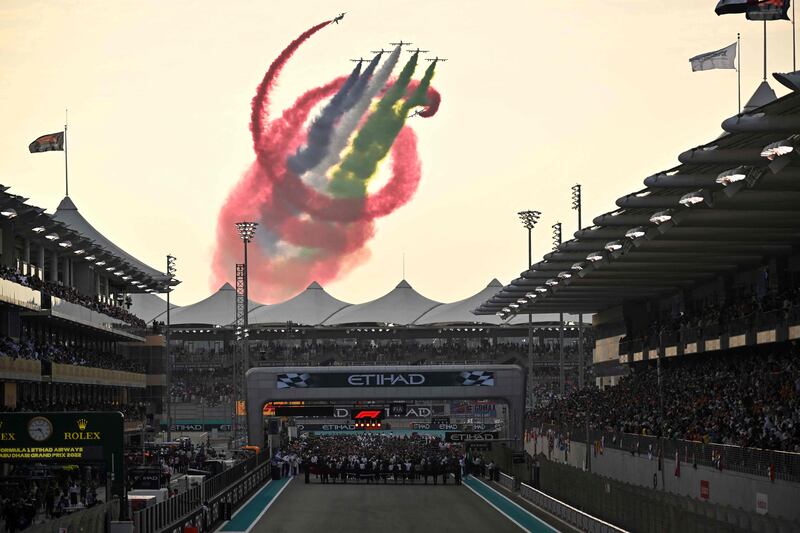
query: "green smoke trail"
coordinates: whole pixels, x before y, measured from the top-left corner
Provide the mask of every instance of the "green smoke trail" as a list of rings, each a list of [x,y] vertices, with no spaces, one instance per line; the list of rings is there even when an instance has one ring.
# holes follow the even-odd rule
[[[418,54],[414,54],[399,75],[397,80],[386,93],[355,138],[351,149],[344,158],[339,168],[335,171],[329,184],[329,191],[333,196],[346,197],[364,197],[369,179],[376,173],[379,163],[388,153],[407,116],[409,103],[417,97],[418,89],[407,102],[401,103],[401,99],[405,93],[414,73],[418,60]],[[421,96],[424,105],[424,91]],[[430,78],[426,87],[430,84]]]

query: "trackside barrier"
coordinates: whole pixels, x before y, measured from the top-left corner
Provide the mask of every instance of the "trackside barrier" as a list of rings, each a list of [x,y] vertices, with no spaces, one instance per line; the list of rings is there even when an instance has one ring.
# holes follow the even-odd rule
[[[226,509],[231,510],[269,477],[267,454],[263,453],[250,458],[211,478],[202,484],[160,503],[133,513],[134,529],[136,533],[148,533],[181,532],[184,526],[189,525],[196,526],[201,533],[210,530],[211,525],[221,520]],[[204,512],[203,503],[207,503],[208,511]],[[203,528],[204,517],[206,527]]]
[[[499,475],[499,484],[511,491],[517,490],[516,482],[515,478],[504,473],[500,472]]]
[[[617,527],[581,511],[550,496],[524,483],[520,483],[520,496],[534,505],[545,510],[582,531],[590,533],[626,533],[626,530]]]

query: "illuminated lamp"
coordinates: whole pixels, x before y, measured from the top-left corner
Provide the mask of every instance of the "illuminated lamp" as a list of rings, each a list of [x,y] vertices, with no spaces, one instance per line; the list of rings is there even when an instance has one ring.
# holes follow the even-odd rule
[[[623,248],[623,244],[619,241],[612,241],[607,243],[604,247],[604,249],[610,252],[614,252],[619,250]]]
[[[672,220],[672,214],[670,210],[663,210],[655,213],[650,217],[649,221],[657,225],[667,222]]]
[[[741,166],[736,168],[727,170],[723,172],[718,175],[715,181],[717,184],[721,184],[725,186],[741,181],[746,179],[748,170],[747,167]]]
[[[629,239],[634,240],[645,236],[646,232],[645,228],[642,226],[638,226],[629,230],[625,233],[625,237]]]
[[[592,262],[596,262],[602,260],[604,257],[603,252],[599,251],[596,251],[591,253],[587,255],[586,259]]]

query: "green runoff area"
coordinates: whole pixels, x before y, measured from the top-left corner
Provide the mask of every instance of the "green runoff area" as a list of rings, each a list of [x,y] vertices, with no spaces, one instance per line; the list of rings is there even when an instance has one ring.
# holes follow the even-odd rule
[[[110,475],[112,493],[122,499],[124,495],[123,414],[118,412],[27,412],[23,413],[0,413],[0,463],[21,464],[59,464],[64,465],[103,464]]]

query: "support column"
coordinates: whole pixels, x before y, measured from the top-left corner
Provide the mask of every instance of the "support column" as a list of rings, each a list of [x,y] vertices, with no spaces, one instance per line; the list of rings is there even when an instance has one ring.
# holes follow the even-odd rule
[[[48,276],[48,280],[52,282],[58,282],[58,255],[54,250],[52,253],[51,259],[50,272]]]
[[[26,238],[24,240],[23,256],[24,266],[24,274],[29,276],[31,273],[31,253],[30,240]]]
[[[38,276],[41,280],[45,280],[45,250],[44,246],[40,244],[38,247],[38,257],[37,264],[39,271]]]

